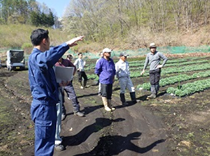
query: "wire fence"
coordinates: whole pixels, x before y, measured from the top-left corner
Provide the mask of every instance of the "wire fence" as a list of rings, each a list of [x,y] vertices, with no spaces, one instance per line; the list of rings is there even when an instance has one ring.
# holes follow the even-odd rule
[[[196,53],[209,53],[210,51],[210,46],[204,45],[203,46],[197,47],[188,47],[184,46],[170,47],[171,46],[165,47],[157,47],[157,50],[165,54],[179,54]],[[130,57],[143,56],[147,54],[150,50],[147,48],[142,48],[135,50],[131,50],[117,51],[113,50],[111,55],[113,56],[111,57],[119,57],[120,53],[122,52],[126,52]],[[83,53],[83,56],[87,58],[94,59],[100,58],[99,57],[99,52],[98,54],[89,52],[85,52],[87,53]],[[74,51],[69,50],[68,53],[73,55],[74,58],[77,57],[77,53],[73,52]]]

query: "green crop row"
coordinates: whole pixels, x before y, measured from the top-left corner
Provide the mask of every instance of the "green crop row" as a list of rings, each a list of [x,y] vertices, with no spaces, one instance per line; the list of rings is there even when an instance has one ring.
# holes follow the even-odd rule
[[[188,65],[197,64],[206,63],[210,61],[208,60],[200,60],[195,62],[195,61],[182,62],[178,64],[172,63],[171,64],[170,59],[165,66],[165,67],[176,66],[181,66]],[[139,64],[135,66],[139,66],[140,67],[136,67],[132,66],[132,68],[130,65],[130,70],[134,70],[141,69],[143,68],[144,64]]]
[[[193,60],[185,62],[176,63],[176,64],[170,62],[170,59],[168,63],[167,61],[166,67],[173,66],[178,66],[176,65],[180,66],[187,65],[195,64],[206,63],[210,61],[208,60],[196,60],[198,61]]]
[[[196,65],[198,64],[188,66],[184,66],[180,67],[179,66],[164,68],[162,69],[161,74],[166,74],[177,73],[181,73],[193,71],[204,70],[210,69],[210,64],[208,63],[204,63],[206,64],[202,64]],[[150,74],[147,72],[149,71],[145,72],[144,76],[148,76]]]
[[[166,64],[166,67],[172,66],[176,66],[178,65],[180,66],[185,65],[189,65],[193,64],[197,63],[195,64],[202,63],[206,63],[210,61],[206,59],[204,60],[197,60],[202,58],[196,58],[198,59],[193,59],[189,60],[185,59],[171,60],[169,59]],[[129,63],[130,69],[131,70],[142,69],[144,65],[144,62],[136,62],[134,63]],[[174,62],[175,61],[177,62]],[[139,68],[136,68],[137,67]]]
[[[90,65],[86,65],[85,70],[88,71],[95,68],[95,64],[88,64]]]
[[[207,63],[198,65],[197,64],[188,66],[178,67],[164,68],[161,73],[164,74],[178,73],[182,73],[186,72],[193,71],[203,70],[210,69],[210,67],[209,63]],[[138,71],[133,72],[133,71],[130,73],[130,77],[133,78],[140,77],[140,72],[141,72],[140,70]],[[97,76],[96,74],[88,74],[88,78],[90,79],[94,79],[98,77]],[[144,75],[144,76],[148,76],[149,75],[148,70]]]
[[[204,60],[199,60],[204,58],[206,57],[194,57],[196,58],[192,58],[176,59],[171,59],[169,58],[166,65],[168,66],[177,65],[175,64],[184,65],[196,63],[199,63],[208,62],[207,58],[204,62]],[[132,67],[144,66],[144,62],[146,61],[135,61],[129,62],[129,61],[128,59],[129,65],[132,69]]]
[[[177,67],[177,66],[169,68],[166,69],[162,71],[162,74],[177,73],[192,71],[203,70],[210,69],[210,67],[209,63],[204,63],[206,64],[199,64],[198,66],[198,64],[187,66]]]
[[[87,74],[88,79],[93,79],[98,80],[98,76],[95,74]]]
[[[171,63],[177,64],[178,63],[192,61],[194,61],[205,58],[207,57],[195,57],[191,58],[193,57],[189,57],[187,58],[175,59],[171,59],[170,62]]]
[[[194,75],[189,75],[185,74],[174,76],[165,78],[160,80],[160,86],[163,86],[161,87],[168,85],[180,82],[189,80],[198,78],[202,78],[210,76],[210,71],[205,71],[201,72],[192,74]],[[138,85],[137,88],[140,89],[140,88],[145,90],[149,90],[151,86],[150,83],[143,83],[142,85]]]
[[[166,92],[170,94],[171,94],[181,97],[192,94],[196,92],[202,91],[206,89],[210,88],[210,79],[207,79],[203,80],[199,80],[192,83],[188,83],[184,84],[178,88],[170,87],[168,88]]]
[[[192,58],[176,59],[169,59],[166,65],[166,67],[173,66],[174,66],[178,64],[179,66],[184,65],[188,65],[196,63],[196,64],[199,63],[204,63],[209,61],[207,60],[200,60],[199,62],[199,59],[203,59],[205,57],[195,57],[197,58]],[[142,69],[144,65],[145,60],[135,61],[131,61],[130,63],[128,59],[129,64],[130,68],[130,70],[133,70]],[[88,71],[95,68],[95,63],[89,63],[91,64],[87,64],[85,68],[86,68],[87,72]]]

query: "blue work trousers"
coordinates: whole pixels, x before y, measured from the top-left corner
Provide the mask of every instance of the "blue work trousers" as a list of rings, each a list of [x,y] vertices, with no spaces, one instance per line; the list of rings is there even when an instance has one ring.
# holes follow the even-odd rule
[[[56,126],[57,114],[56,105],[47,105],[35,102],[33,102],[31,106],[31,117],[35,124],[35,156],[53,156],[54,151],[55,135]]]

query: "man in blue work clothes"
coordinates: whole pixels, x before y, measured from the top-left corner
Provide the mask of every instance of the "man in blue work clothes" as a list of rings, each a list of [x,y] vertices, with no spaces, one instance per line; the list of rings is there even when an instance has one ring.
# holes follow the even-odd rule
[[[146,57],[145,62],[143,69],[143,72],[142,70],[141,75],[143,75],[148,64],[150,65],[150,69],[149,74],[150,78],[151,90],[151,95],[146,98],[148,99],[152,99],[156,98],[157,95],[159,90],[159,84],[161,72],[161,68],[164,67],[164,66],[167,61],[167,57],[166,57],[161,53],[156,50],[157,47],[156,47],[155,43],[151,43],[149,49],[150,47],[150,53],[148,53]],[[162,64],[160,64],[161,59],[163,59],[163,60]]]
[[[31,117],[35,124],[35,156],[52,156],[54,151],[55,135],[57,115],[56,109],[56,105],[58,102],[58,84],[57,84],[53,67],[60,57],[72,46],[77,45],[77,41],[83,40],[83,36],[77,37],[70,40],[65,43],[61,44],[61,45],[50,48],[50,39],[48,35],[49,34],[48,30],[41,29],[37,29],[32,32],[30,38],[34,48],[29,58],[28,64],[29,76],[29,82],[32,95],[33,99],[31,106]]]
[[[96,64],[95,69],[95,73],[99,76],[99,80],[101,84],[101,93],[102,99],[104,106],[105,110],[108,111],[112,111],[116,109],[114,107],[113,109],[111,102],[112,92],[112,88],[114,80],[114,77],[116,73],[115,69],[115,65],[112,59],[111,58],[111,52],[112,50],[108,48],[104,48],[106,49],[103,49],[103,56]]]

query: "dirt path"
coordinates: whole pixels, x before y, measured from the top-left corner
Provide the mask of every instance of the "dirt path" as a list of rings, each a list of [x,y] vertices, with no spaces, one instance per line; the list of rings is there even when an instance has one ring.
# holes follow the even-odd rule
[[[114,155],[127,156],[136,156],[140,154],[146,156],[160,156],[166,154],[166,136],[164,128],[160,118],[152,114],[147,110],[141,106],[141,103],[133,104],[130,102],[128,106],[122,106],[118,98],[113,97],[113,104],[116,109],[113,113],[107,112],[103,109],[101,98],[96,94],[97,88],[96,86],[92,86],[83,90],[77,88],[75,84],[75,89],[82,108],[86,115],[85,117],[74,116],[72,112],[72,106],[69,100],[66,99],[66,103],[65,103],[68,115],[62,124],[62,130],[63,142],[67,150],[60,152],[55,151],[55,156],[67,156],[71,155],[80,156],[94,156],[92,155],[101,156],[110,156]]]

